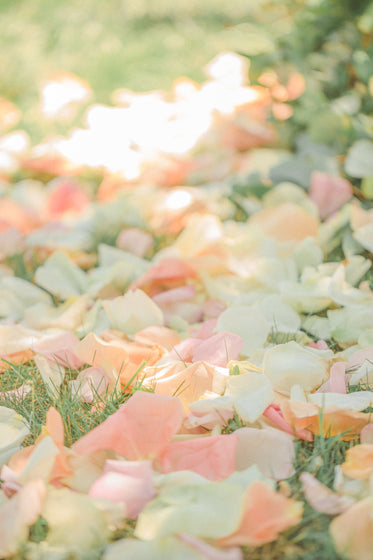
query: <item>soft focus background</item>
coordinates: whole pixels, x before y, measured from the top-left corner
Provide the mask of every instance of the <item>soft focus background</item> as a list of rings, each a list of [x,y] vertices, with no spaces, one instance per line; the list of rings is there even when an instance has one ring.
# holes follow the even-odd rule
[[[258,19],[267,23],[276,22],[275,30],[282,31],[281,16],[286,16],[286,11],[279,2],[266,2],[255,0],[176,0],[112,0],[105,2],[94,0],[48,0],[1,0],[0,5],[1,33],[0,38],[0,95],[14,102],[23,112],[23,120],[27,130],[37,137],[40,130],[40,119],[34,109],[40,100],[39,93],[43,82],[61,70],[72,72],[90,83],[94,94],[94,101],[106,104],[115,88],[128,88],[138,92],[156,89],[169,89],[175,77],[186,76],[197,81],[205,80],[204,67],[217,53],[228,50],[257,54],[270,49],[272,44],[260,27]]]

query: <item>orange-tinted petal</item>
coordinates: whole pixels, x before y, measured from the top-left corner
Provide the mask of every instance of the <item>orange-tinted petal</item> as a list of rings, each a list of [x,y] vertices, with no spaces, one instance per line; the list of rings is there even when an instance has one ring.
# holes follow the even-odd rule
[[[346,459],[341,468],[344,474],[352,478],[363,479],[369,478],[373,473],[373,444],[363,444],[357,445],[347,450]]]

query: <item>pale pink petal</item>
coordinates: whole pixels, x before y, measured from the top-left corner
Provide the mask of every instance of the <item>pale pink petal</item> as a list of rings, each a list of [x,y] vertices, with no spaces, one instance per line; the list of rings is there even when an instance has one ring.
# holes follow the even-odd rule
[[[64,367],[69,367],[72,369],[79,369],[85,362],[79,359],[73,351],[73,349],[79,342],[79,338],[70,331],[65,331],[60,333],[49,336],[44,336],[33,344],[31,348],[34,352],[38,353],[48,358],[53,359],[60,365]]]
[[[109,380],[104,370],[98,367],[91,367],[80,371],[76,379],[70,382],[71,391],[73,396],[75,396],[84,402],[91,403],[99,396],[103,395],[109,386]]]
[[[366,348],[359,350],[353,354],[352,355],[349,360],[347,365],[347,369],[354,369],[360,366],[366,361],[373,361],[373,348]]]
[[[24,399],[31,391],[32,390],[32,386],[28,384],[25,383],[16,389],[9,390],[4,392],[0,392],[0,402],[8,400],[9,397],[13,397],[16,401],[20,401]]]
[[[124,502],[126,506],[126,516],[132,519],[136,519],[146,504],[155,497],[156,493],[153,481],[153,473],[150,461],[121,461],[107,460],[102,475],[94,482],[89,491],[89,496],[94,497],[107,499],[113,502]]]
[[[212,319],[217,318],[227,307],[227,305],[223,302],[218,300],[212,299],[208,299],[203,305],[203,310],[206,318]]]
[[[180,287],[164,291],[157,294],[152,297],[153,301],[159,305],[172,303],[190,300],[195,296],[196,290],[194,286],[189,285],[185,285]]]
[[[278,480],[288,478],[294,474],[294,470],[293,463],[295,455],[294,451],[293,438],[289,435],[276,429],[267,428],[265,429],[259,429],[246,427],[238,429],[234,432],[238,437],[238,441],[236,455],[236,469],[239,471],[245,470],[251,466],[256,464],[264,476]]]
[[[311,507],[320,512],[330,515],[334,515],[342,513],[348,509],[354,503],[353,499],[347,496],[339,495],[321,483],[311,474],[307,472],[303,472],[299,478],[302,483],[305,496]]]
[[[164,356],[163,360],[171,359],[175,360],[179,359],[192,362],[205,361],[213,365],[218,366],[225,367],[229,361],[238,359],[243,346],[242,338],[238,335],[224,331],[213,335],[207,338],[188,338],[184,340],[173,349],[168,355]]]
[[[121,231],[116,241],[116,244],[120,249],[131,252],[139,257],[144,257],[148,251],[152,248],[154,243],[153,238],[150,234],[142,230],[134,228],[129,228]]]
[[[172,437],[180,428],[184,415],[182,405],[179,398],[138,391],[120,409],[109,417],[101,424],[73,444],[72,449],[78,453],[86,454],[105,449],[112,450],[130,460],[136,460],[157,457],[167,446]]]
[[[217,325],[217,320],[216,318],[212,318],[207,320],[203,322],[201,326],[195,334],[193,334],[193,337],[200,339],[206,339],[214,335],[215,329]]]
[[[230,360],[237,360],[244,345],[242,338],[236,334],[225,332],[220,332],[201,342],[193,351],[193,361],[205,361],[217,366],[225,367]]]
[[[325,219],[326,218],[335,212],[351,199],[353,195],[352,184],[346,179],[341,177],[337,177],[318,171],[313,171],[311,178],[311,182],[309,192],[309,196],[318,208],[321,219]]]
[[[160,465],[163,472],[166,473],[184,470],[190,470],[210,480],[222,480],[232,474],[235,469],[235,458],[238,436],[234,434],[224,435],[201,437],[170,443],[163,451],[160,458]]]
[[[367,444],[373,444],[373,424],[368,424],[364,427],[363,427],[360,433],[360,443]]]

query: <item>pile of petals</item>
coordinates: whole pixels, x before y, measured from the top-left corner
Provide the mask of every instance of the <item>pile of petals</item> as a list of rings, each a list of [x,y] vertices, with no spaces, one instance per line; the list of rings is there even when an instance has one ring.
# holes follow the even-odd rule
[[[95,407],[113,391],[122,390],[129,397],[121,407],[71,446],[65,446],[63,420],[54,406],[48,410],[45,425],[33,445],[22,444],[29,432],[28,420],[6,406],[0,406],[0,557],[9,558],[26,549],[27,558],[101,558],[241,560],[244,548],[270,543],[302,520],[304,502],[293,497],[279,482],[294,476],[295,441],[334,436],[352,443],[344,463],[337,467],[333,489],[327,488],[308,472],[300,475],[307,501],[316,510],[334,517],[329,530],[337,551],[351,559],[368,560],[372,548],[373,404],[373,292],[367,279],[371,265],[373,215],[354,194],[336,156],[323,156],[321,168],[312,170],[307,190],[295,181],[274,178],[293,161],[291,152],[277,148],[274,128],[267,122],[272,102],[269,90],[245,84],[246,68],[241,58],[225,54],[209,66],[209,79],[201,86],[184,80],[176,83],[172,94],[117,92],[117,107],[90,107],[85,128],[35,147],[10,150],[16,131],[5,136],[0,148],[5,154],[0,197],[0,351],[2,373],[13,364],[33,364],[53,401],[66,385],[82,406]],[[15,400],[26,398],[34,388],[27,382],[0,394],[1,401],[11,393]],[[29,529],[43,519],[48,528],[41,542],[29,541]],[[96,191],[89,180],[95,172],[100,179]],[[126,527],[132,527],[127,536],[116,537]],[[342,258],[330,258],[340,248]],[[249,187],[254,176],[259,188]]]

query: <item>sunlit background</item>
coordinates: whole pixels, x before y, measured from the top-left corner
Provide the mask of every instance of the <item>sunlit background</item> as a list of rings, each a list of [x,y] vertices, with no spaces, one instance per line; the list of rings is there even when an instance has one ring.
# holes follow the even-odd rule
[[[75,100],[110,103],[114,90],[124,88],[139,92],[170,89],[175,77],[184,76],[199,82],[205,79],[204,66],[218,53],[228,51],[256,54],[271,49],[271,40],[252,22],[260,14],[260,19],[276,22],[276,29],[282,32],[281,19],[286,13],[278,2],[262,2],[258,0],[176,0],[111,0],[105,3],[94,0],[47,0],[1,0],[0,5],[1,32],[0,39],[0,96],[12,101],[22,110],[24,127],[37,139],[42,135],[39,108],[43,103],[43,115],[52,119],[63,106],[63,95],[57,84],[62,82],[61,72],[65,72],[64,85]],[[54,130],[63,130],[62,119],[77,117],[71,106],[59,113],[53,124]],[[72,73],[84,80],[79,84],[69,84],[68,73]],[[260,12],[263,4],[272,6]],[[43,122],[44,129],[49,124]]]

